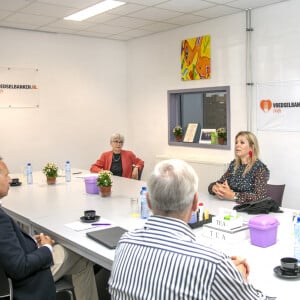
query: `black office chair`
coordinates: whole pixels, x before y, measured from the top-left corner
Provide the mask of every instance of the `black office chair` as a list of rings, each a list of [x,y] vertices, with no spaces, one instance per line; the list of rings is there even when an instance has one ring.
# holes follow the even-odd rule
[[[100,268],[100,269],[95,276],[97,286],[98,294],[99,299],[104,300],[111,300],[111,296],[109,292],[109,287],[108,283],[110,276],[110,271],[104,268]]]
[[[63,276],[62,278],[55,282],[56,290],[57,297],[55,298],[58,300],[76,300],[73,283],[72,282],[71,276]]]
[[[74,291],[74,287],[72,283],[72,279],[67,276],[65,276],[58,280],[55,284],[56,288],[57,300],[76,300]],[[1,265],[0,268],[0,300],[13,300],[13,289],[12,280],[8,277],[7,276],[2,267]]]
[[[280,185],[268,184],[267,185],[267,196],[271,197],[279,206],[282,206],[282,201],[285,188],[285,184]]]
[[[143,168],[144,168],[143,166],[140,170],[139,168],[138,175],[138,180],[141,180],[142,172],[143,174]]]
[[[1,265],[0,267],[0,299],[3,300],[13,300],[13,288],[11,279],[7,277],[7,276],[2,267]]]

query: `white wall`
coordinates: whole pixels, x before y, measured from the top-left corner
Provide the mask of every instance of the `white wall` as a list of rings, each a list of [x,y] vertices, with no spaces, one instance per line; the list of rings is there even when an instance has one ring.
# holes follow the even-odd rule
[[[139,141],[136,145],[137,150],[145,158],[146,164],[144,172],[148,175],[156,161],[156,156],[160,155],[180,158],[194,161],[198,159],[202,161],[207,160],[227,163],[234,158],[232,150],[213,150],[202,148],[181,147],[168,145],[168,121],[167,90],[229,85],[231,89],[231,129],[234,134],[247,127],[246,114],[245,75],[245,14],[238,14],[233,16],[222,18],[192,26],[184,27],[180,29],[155,35],[142,39],[131,41],[128,45],[128,66],[129,70],[128,107],[130,112],[135,117],[129,119],[129,129],[135,141]],[[208,34],[211,35],[212,74],[210,80],[181,81],[180,57],[181,41],[185,39]],[[208,186],[210,178],[206,178],[204,174],[200,174],[200,186]]]
[[[61,165],[69,158],[73,166],[88,169],[92,163],[96,160],[102,151],[109,149],[109,138],[112,133],[120,130],[127,135],[128,112],[126,102],[127,87],[126,78],[127,67],[126,56],[126,46],[124,42],[113,41],[53,34],[39,33],[25,31],[0,29],[1,42],[0,55],[0,66],[4,66],[20,68],[39,68],[40,108],[12,109],[0,109],[1,131],[1,144],[0,155],[4,157],[11,171],[18,174],[27,161],[31,161],[33,165],[33,170],[40,170],[46,162],[53,161]]]
[[[300,21],[299,16],[300,6],[300,2],[295,0],[273,6],[269,10],[267,7],[253,12],[253,16],[252,20],[253,26],[253,78],[254,83],[276,82],[300,80],[300,57],[299,53],[300,39]],[[269,167],[271,172],[270,182],[277,184],[286,183],[283,203],[286,206],[300,209],[300,184],[299,156],[300,150],[300,132],[282,132],[258,131],[257,134],[263,154],[264,160]],[[300,120],[300,111],[299,113],[299,122]]]
[[[69,158],[75,167],[88,168],[103,150],[109,149],[108,140],[112,132],[121,131],[127,139],[124,148],[131,149],[146,162],[143,178],[146,179],[157,160],[157,155],[222,162],[228,163],[233,157],[233,150],[212,150],[197,148],[168,146],[167,101],[167,89],[177,89],[229,85],[231,89],[231,113],[232,147],[235,133],[247,128],[246,88],[245,69],[246,15],[242,13],[126,42],[122,42],[79,37],[0,29],[1,42],[0,55],[0,66],[40,68],[40,109],[0,109],[1,154],[6,160],[12,172],[17,172],[28,161],[32,161],[35,169],[40,169],[45,162],[51,160],[62,163]],[[292,0],[287,2],[254,10],[252,12],[253,74],[253,82],[300,80],[300,59],[298,52],[300,42],[299,21],[300,1]],[[271,169],[271,183],[287,183],[283,205],[300,209],[298,155],[300,146],[299,133],[257,132],[255,123],[254,130],[258,136],[261,148],[261,158]],[[180,81],[180,47],[182,39],[211,34],[212,79],[186,82]],[[200,180],[205,180],[205,174],[200,174]]]

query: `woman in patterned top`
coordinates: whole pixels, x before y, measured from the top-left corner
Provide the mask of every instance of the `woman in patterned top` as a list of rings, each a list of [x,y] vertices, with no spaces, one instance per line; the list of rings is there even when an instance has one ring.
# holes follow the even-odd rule
[[[259,148],[256,136],[252,133],[247,131],[240,131],[235,138],[235,159],[230,164],[228,169],[222,177],[216,182],[211,183],[208,188],[209,193],[215,195],[222,200],[224,199],[236,201],[238,203],[242,203],[259,200],[266,196],[266,190],[267,182],[269,179],[270,173],[266,165],[261,162],[258,157],[259,153]]]

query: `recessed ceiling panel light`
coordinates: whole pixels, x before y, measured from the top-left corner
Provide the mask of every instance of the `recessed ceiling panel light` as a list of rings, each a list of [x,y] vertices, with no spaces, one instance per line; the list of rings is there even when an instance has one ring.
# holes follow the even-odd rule
[[[106,0],[106,1],[101,2],[78,12],[64,18],[66,20],[82,21],[96,15],[112,9],[122,5],[126,3],[125,2],[119,1],[110,0]]]

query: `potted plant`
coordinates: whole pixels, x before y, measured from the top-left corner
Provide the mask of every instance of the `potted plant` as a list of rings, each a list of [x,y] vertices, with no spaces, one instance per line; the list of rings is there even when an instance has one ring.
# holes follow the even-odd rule
[[[217,131],[218,141],[218,143],[223,145],[227,139],[227,135],[226,128],[222,127],[223,128],[219,128],[215,131]]]
[[[113,182],[111,176],[113,175],[111,171],[105,170],[103,170],[98,173],[97,181],[97,185],[100,189],[101,196],[104,197],[110,196],[111,192],[111,187]]]
[[[178,125],[174,127],[173,130],[173,134],[175,137],[176,141],[181,141],[183,133],[183,130],[181,126]]]
[[[58,167],[55,163],[51,162],[49,162],[44,166],[43,171],[43,172],[46,176],[48,185],[49,184],[55,184],[56,182],[56,178],[58,175]]]

